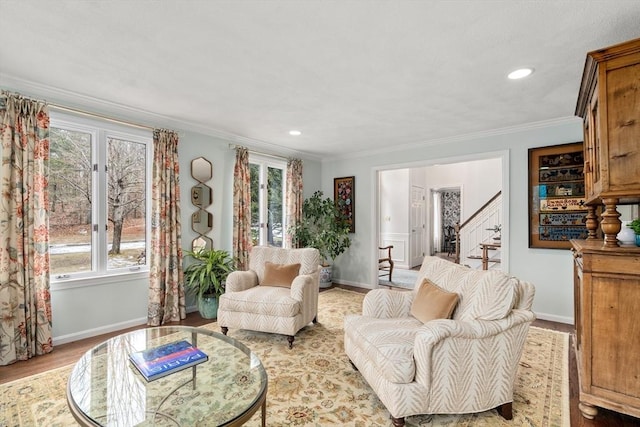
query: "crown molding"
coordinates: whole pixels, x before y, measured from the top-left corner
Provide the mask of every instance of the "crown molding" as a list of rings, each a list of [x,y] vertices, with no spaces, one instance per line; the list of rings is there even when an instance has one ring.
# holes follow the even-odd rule
[[[67,107],[90,113],[95,112],[113,119],[129,122],[135,121],[144,126],[164,128],[172,128],[178,131],[185,131],[198,133],[217,138],[225,142],[245,146],[250,149],[284,157],[296,157],[309,160],[320,161],[323,157],[303,151],[293,150],[269,142],[242,136],[226,132],[198,123],[166,116],[149,111],[132,107],[83,94],[14,77],[0,72],[0,87],[38,99],[44,98],[44,101],[53,104],[59,103],[61,108]]]
[[[453,136],[398,145],[377,149],[343,154],[324,158],[323,162],[339,160],[359,158],[387,154],[432,146],[463,142],[503,135],[517,133],[556,126],[574,123],[582,123],[582,118],[574,116],[563,117],[501,128],[475,132]]]

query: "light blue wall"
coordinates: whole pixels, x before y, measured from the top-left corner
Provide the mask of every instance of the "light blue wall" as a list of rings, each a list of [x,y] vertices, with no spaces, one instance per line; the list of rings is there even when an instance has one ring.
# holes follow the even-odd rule
[[[341,283],[365,287],[374,287],[376,282],[373,251],[376,246],[375,223],[374,188],[375,170],[396,165],[419,165],[439,159],[455,158],[480,153],[508,151],[509,161],[509,269],[510,274],[531,282],[537,287],[534,308],[540,318],[569,323],[573,322],[573,291],[572,258],[569,250],[529,249],[528,244],[528,148],[582,141],[581,121],[568,119],[511,132],[434,145],[415,145],[411,149],[368,156],[327,160],[322,164],[322,189],[328,194],[332,194],[333,177],[356,175],[356,233],[352,235],[352,246],[335,263],[334,279]]]

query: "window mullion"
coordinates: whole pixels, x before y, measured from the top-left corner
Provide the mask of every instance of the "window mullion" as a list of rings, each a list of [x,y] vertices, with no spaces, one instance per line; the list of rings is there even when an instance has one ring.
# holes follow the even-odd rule
[[[106,132],[100,129],[96,144],[95,150],[96,156],[94,163],[97,167],[96,176],[96,182],[92,206],[96,231],[94,235],[97,238],[94,246],[94,262],[96,267],[96,271],[100,273],[105,273],[107,269],[108,250],[107,245],[108,240],[107,235],[107,196],[108,192],[107,183],[107,153]]]

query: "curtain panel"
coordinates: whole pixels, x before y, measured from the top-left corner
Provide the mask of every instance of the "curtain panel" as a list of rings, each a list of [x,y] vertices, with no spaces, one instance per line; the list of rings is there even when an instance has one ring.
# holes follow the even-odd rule
[[[51,352],[52,348],[52,320],[49,275],[48,188],[49,136],[49,112],[45,103],[2,91],[0,95],[0,141],[2,145],[0,229],[0,366]]]
[[[244,270],[248,269],[248,258],[251,247],[251,202],[250,179],[249,154],[248,149],[239,146],[236,150],[236,157],[234,169],[233,196],[233,255],[236,260],[238,270]]]
[[[186,304],[183,280],[181,233],[181,221],[178,154],[178,134],[172,131],[156,129],[153,134],[154,144],[153,150],[152,207],[151,216],[152,220],[151,231],[149,300],[148,305],[148,324],[154,326],[186,318]]]
[[[287,163],[286,180],[286,211],[288,228],[295,227],[302,218],[303,192],[303,161],[299,159],[289,159]],[[288,232],[286,234],[285,247],[292,248],[292,234]]]

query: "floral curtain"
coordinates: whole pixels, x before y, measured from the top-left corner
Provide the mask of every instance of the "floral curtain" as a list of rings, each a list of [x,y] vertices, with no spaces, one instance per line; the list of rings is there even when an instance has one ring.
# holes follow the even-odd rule
[[[247,149],[239,146],[236,150],[236,157],[234,171],[233,198],[233,255],[237,261],[237,270],[245,270],[248,268],[248,257],[251,246],[251,203],[250,180],[249,154]]]
[[[49,285],[48,180],[49,140],[49,115],[47,104],[2,91],[0,95],[0,141],[2,145],[0,224],[0,366],[52,352],[52,333],[51,302]]]
[[[289,159],[287,163],[286,190],[286,213],[288,220],[288,227],[293,227],[299,222],[302,217],[303,193],[303,162],[299,159]],[[285,247],[292,248],[292,233],[286,233]]]
[[[178,321],[186,317],[185,293],[183,283],[180,198],[178,152],[178,134],[168,130],[154,130],[152,198],[152,227],[150,258],[150,273],[148,315],[148,325],[155,326],[172,321]]]

